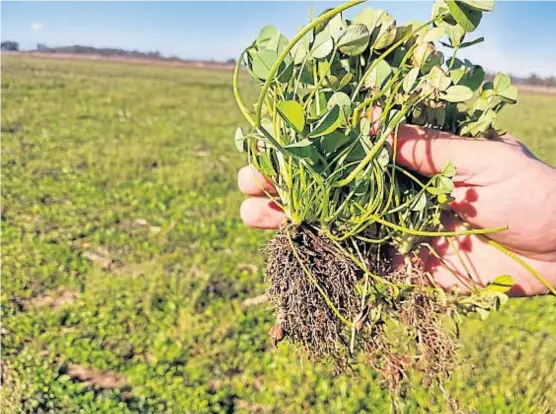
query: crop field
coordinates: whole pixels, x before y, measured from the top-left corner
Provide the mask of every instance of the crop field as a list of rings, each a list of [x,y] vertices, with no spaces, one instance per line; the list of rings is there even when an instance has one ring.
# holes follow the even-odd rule
[[[232,96],[230,72],[107,62],[38,60],[20,57],[3,57],[2,68],[2,413],[222,413],[383,413],[389,411],[389,398],[371,371],[360,365],[353,375],[333,376],[327,366],[310,364],[297,349],[285,343],[275,350],[267,335],[274,319],[272,310],[251,300],[265,292],[262,246],[273,233],[246,228],[238,217],[242,195],[236,190],[236,173],[244,161],[232,142],[235,128],[244,124]],[[446,385],[467,413],[556,413],[556,298],[545,297],[512,300],[485,322],[467,320],[461,330],[461,365]],[[522,94],[519,105],[503,113],[504,126],[547,163],[556,164],[556,95]],[[415,387],[404,397],[405,413],[447,412],[439,392],[426,389],[415,377]]]

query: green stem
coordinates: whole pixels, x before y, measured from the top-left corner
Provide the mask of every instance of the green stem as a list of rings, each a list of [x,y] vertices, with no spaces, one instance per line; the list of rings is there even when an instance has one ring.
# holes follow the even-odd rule
[[[337,182],[334,186],[337,187],[342,187],[352,182],[356,177],[371,161],[382,147],[392,132],[394,128],[401,120],[406,114],[417,102],[408,105],[397,113],[390,123],[388,127],[382,134],[380,139],[375,143],[371,149],[356,168],[344,179]]]
[[[518,256],[500,244],[493,240],[485,237],[483,237],[483,240],[498,250],[502,252],[519,264],[527,270],[541,282],[552,294],[556,296],[556,290],[550,283],[550,282],[531,266]]]

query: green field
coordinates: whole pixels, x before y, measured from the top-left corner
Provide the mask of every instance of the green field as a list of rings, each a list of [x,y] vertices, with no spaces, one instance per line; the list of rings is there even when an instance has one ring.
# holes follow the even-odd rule
[[[273,322],[273,312],[263,306],[245,306],[244,300],[264,293],[261,246],[273,234],[246,228],[238,218],[242,196],[236,189],[236,172],[244,161],[231,140],[236,126],[244,124],[231,94],[231,73],[104,62],[30,60],[4,56],[2,66],[2,396],[4,412],[119,413],[303,412],[388,413],[389,400],[371,372],[361,367],[357,376],[332,376],[326,366],[311,366],[295,348],[284,343],[275,351],[266,335]],[[464,410],[482,413],[556,413],[556,300],[552,297],[512,300],[484,323],[468,320],[462,328],[462,365],[447,385]],[[556,95],[527,95],[503,115],[505,126],[548,163],[556,164]],[[447,412],[438,393],[417,385],[405,398],[406,413]]]

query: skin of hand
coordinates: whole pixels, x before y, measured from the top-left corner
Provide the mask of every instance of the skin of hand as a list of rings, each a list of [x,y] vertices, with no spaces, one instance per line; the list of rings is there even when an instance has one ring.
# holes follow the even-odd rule
[[[439,172],[449,160],[456,166],[455,188],[451,195],[455,200],[449,205],[459,218],[451,214],[444,216],[443,223],[447,230],[464,230],[461,219],[475,228],[509,226],[508,230],[487,236],[515,254],[545,277],[552,286],[556,285],[556,169],[540,161],[522,144],[509,135],[492,140],[462,138],[441,131],[406,125],[399,128],[397,144],[397,163],[426,176],[431,176]],[[545,293],[549,291],[529,271],[510,257],[497,249],[478,236],[459,236],[450,238],[451,243],[444,237],[431,238],[430,243],[451,271],[426,249],[419,255],[425,268],[440,286],[447,290],[457,287],[460,292],[469,292],[470,278],[481,288],[500,275],[505,274],[512,276],[515,283],[509,294],[513,296],[529,296]],[[242,203],[240,211],[242,219],[248,226],[265,229],[278,229],[285,219],[284,213],[269,199],[264,196],[261,186],[271,194],[276,195],[275,189],[260,173],[249,165],[239,170],[238,179],[239,190],[250,197]]]

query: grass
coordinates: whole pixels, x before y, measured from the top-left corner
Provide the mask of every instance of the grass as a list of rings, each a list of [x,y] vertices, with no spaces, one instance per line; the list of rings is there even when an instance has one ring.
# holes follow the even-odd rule
[[[236,125],[243,123],[232,96],[230,73],[102,62],[52,61],[4,57],[2,65],[2,217],[3,247],[2,280],[2,367],[4,412],[169,413],[252,412],[386,412],[390,402],[371,372],[361,367],[359,377],[331,377],[326,366],[311,366],[287,343],[274,351],[266,335],[273,322],[273,313],[262,306],[244,307],[243,300],[264,293],[261,246],[273,233],[245,228],[237,214],[242,197],[236,189],[235,176],[244,159],[236,152],[232,138]],[[485,413],[550,413],[556,403],[556,305],[554,297],[515,299],[485,322],[467,320],[462,331],[464,363],[447,386],[465,409]],[[509,109],[503,116],[505,126],[545,161],[556,164],[556,95],[524,95],[518,107]],[[442,412],[446,409],[438,395],[417,384],[405,400],[407,412]],[[99,376],[89,381],[72,370],[74,366],[92,369]],[[110,371],[126,384],[117,388],[102,382]]]

